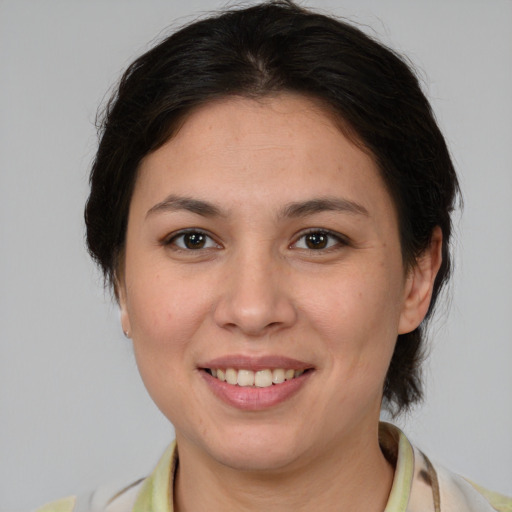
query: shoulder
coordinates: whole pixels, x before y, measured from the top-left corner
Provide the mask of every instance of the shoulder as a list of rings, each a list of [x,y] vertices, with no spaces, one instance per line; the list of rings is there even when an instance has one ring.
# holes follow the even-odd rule
[[[492,512],[496,511],[501,512],[512,512],[512,498],[488,490],[460,476],[449,471],[445,468],[441,466],[436,466],[436,472],[438,477],[440,494],[440,499],[442,506],[442,510],[448,512],[461,510],[462,507],[471,512],[487,511]]]
[[[77,501],[77,496],[70,496],[65,498],[49,503],[38,508],[35,512],[73,512]]]
[[[135,509],[140,510],[156,510],[161,511],[170,510],[162,505],[168,503],[172,490],[172,482],[177,464],[177,451],[175,440],[165,451],[152,473],[147,477],[134,482],[127,486],[112,485],[99,488],[93,493],[83,497],[72,496],[46,504],[34,512],[131,512]]]
[[[475,489],[488,499],[488,500],[495,509],[500,512],[512,512],[512,498],[496,492],[488,490],[468,480]]]
[[[395,426],[388,424],[381,424],[380,434],[383,451],[396,460],[395,481],[398,473],[402,474],[399,488],[402,489],[403,501],[408,505],[402,509],[411,512],[424,512],[428,511],[445,512],[512,512],[512,499],[501,494],[489,491],[431,461],[422,451],[412,445],[403,432]],[[397,508],[390,508],[393,512]]]
[[[136,501],[140,491],[143,486],[145,479],[141,479],[123,487],[115,486],[104,486],[87,495],[79,496],[71,496],[55,501],[48,503],[37,509],[33,512],[131,512]]]

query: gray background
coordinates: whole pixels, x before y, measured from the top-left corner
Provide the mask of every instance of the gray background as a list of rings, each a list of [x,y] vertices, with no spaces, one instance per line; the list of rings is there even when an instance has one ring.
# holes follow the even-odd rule
[[[172,436],[172,429],[147,396],[139,379],[129,342],[122,337],[116,307],[102,289],[101,279],[84,251],[82,211],[87,189],[87,174],[96,144],[94,121],[96,108],[123,68],[166,27],[189,21],[198,13],[224,4],[213,0],[164,1],[120,0],[0,0],[0,489],[0,511],[26,510],[51,499],[87,490],[105,482],[134,479],[147,474]],[[512,200],[512,1],[504,0],[401,1],[397,0],[312,0],[303,4],[322,8],[350,18],[398,50],[405,51],[417,65],[460,172],[466,205],[464,217],[456,222],[457,270],[450,302],[450,316],[442,315],[433,330],[432,355],[426,367],[427,403],[399,421],[415,442],[436,460],[486,486],[512,494]]]

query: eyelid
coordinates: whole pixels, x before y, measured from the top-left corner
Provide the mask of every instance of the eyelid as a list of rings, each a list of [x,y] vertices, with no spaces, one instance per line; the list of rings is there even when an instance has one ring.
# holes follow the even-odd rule
[[[332,238],[336,239],[337,243],[329,247],[321,249],[299,248],[302,250],[306,250],[314,252],[324,252],[345,246],[350,245],[350,241],[348,237],[338,232],[333,231],[329,229],[323,228],[309,228],[300,232],[295,236],[294,241],[290,245],[291,249],[297,244],[299,240],[310,234],[324,234]]]
[[[171,233],[162,238],[160,242],[162,246],[174,246],[174,250],[188,252],[199,252],[202,250],[206,250],[214,248],[210,247],[195,249],[190,249],[182,247],[173,242],[178,238],[189,234],[200,234],[206,237],[215,244],[215,248],[220,248],[222,247],[220,243],[218,243],[214,236],[207,231],[203,229],[199,228],[185,228]]]
[[[160,244],[164,246],[174,246],[174,250],[188,252],[197,252],[215,248],[222,248],[222,246],[211,233],[206,230],[199,228],[185,228],[173,232],[167,235],[160,240]],[[346,235],[324,228],[308,228],[298,233],[289,247],[293,249],[301,239],[310,234],[324,234],[331,238],[336,240],[336,243],[325,248],[313,249],[305,247],[298,249],[316,252],[324,252],[345,246],[350,245],[350,241]],[[195,249],[190,249],[178,246],[175,242],[176,239],[191,233],[205,235],[215,247],[207,247]]]

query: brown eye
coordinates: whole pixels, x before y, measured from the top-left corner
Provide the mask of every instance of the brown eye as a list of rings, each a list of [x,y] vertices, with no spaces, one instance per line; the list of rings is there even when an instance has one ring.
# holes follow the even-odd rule
[[[206,242],[206,236],[201,233],[188,233],[183,236],[183,242],[185,246],[189,249],[200,249],[204,247]]]
[[[326,233],[318,232],[316,233],[311,233],[305,236],[305,240],[306,246],[310,249],[324,249],[328,245],[329,237]]]
[[[173,245],[184,250],[197,250],[215,248],[220,248],[209,235],[200,231],[189,231],[173,236],[165,245]]]
[[[337,246],[344,247],[347,243],[346,238],[339,234],[328,231],[320,230],[312,230],[299,237],[292,247],[299,249],[316,250],[316,251],[334,248]]]

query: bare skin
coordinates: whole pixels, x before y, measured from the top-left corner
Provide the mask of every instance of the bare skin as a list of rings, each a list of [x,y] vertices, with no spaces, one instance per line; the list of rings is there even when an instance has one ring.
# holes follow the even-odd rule
[[[394,474],[378,445],[378,424],[383,385],[397,335],[417,328],[428,308],[434,279],[440,264],[441,233],[434,230],[431,246],[410,270],[403,267],[396,211],[373,159],[347,139],[332,120],[312,101],[299,95],[282,95],[258,101],[234,98],[210,103],[191,114],[177,135],[142,161],[130,208],[124,264],[118,284],[123,329],[131,335],[139,370],[152,399],[175,426],[180,462],[175,488],[175,509],[179,512],[223,511],[384,510]],[[224,382],[214,373],[231,365],[238,371],[301,369],[292,380],[257,389]]]
[[[312,462],[307,466],[289,472],[286,468],[270,473],[243,472],[226,467],[208,466],[196,457],[186,457],[183,465],[180,461],[180,466],[175,484],[174,506],[176,512],[186,512],[214,510],[237,511],[247,511],[266,510],[271,512],[318,510],[327,511],[360,510],[382,512],[385,508],[391,487],[394,470],[384,458],[374,442],[371,446],[348,446],[346,452],[346,459],[339,458],[337,450],[333,450],[331,457],[322,456],[322,460]],[[205,484],[198,486],[198,481]],[[376,433],[371,433],[374,439]]]

